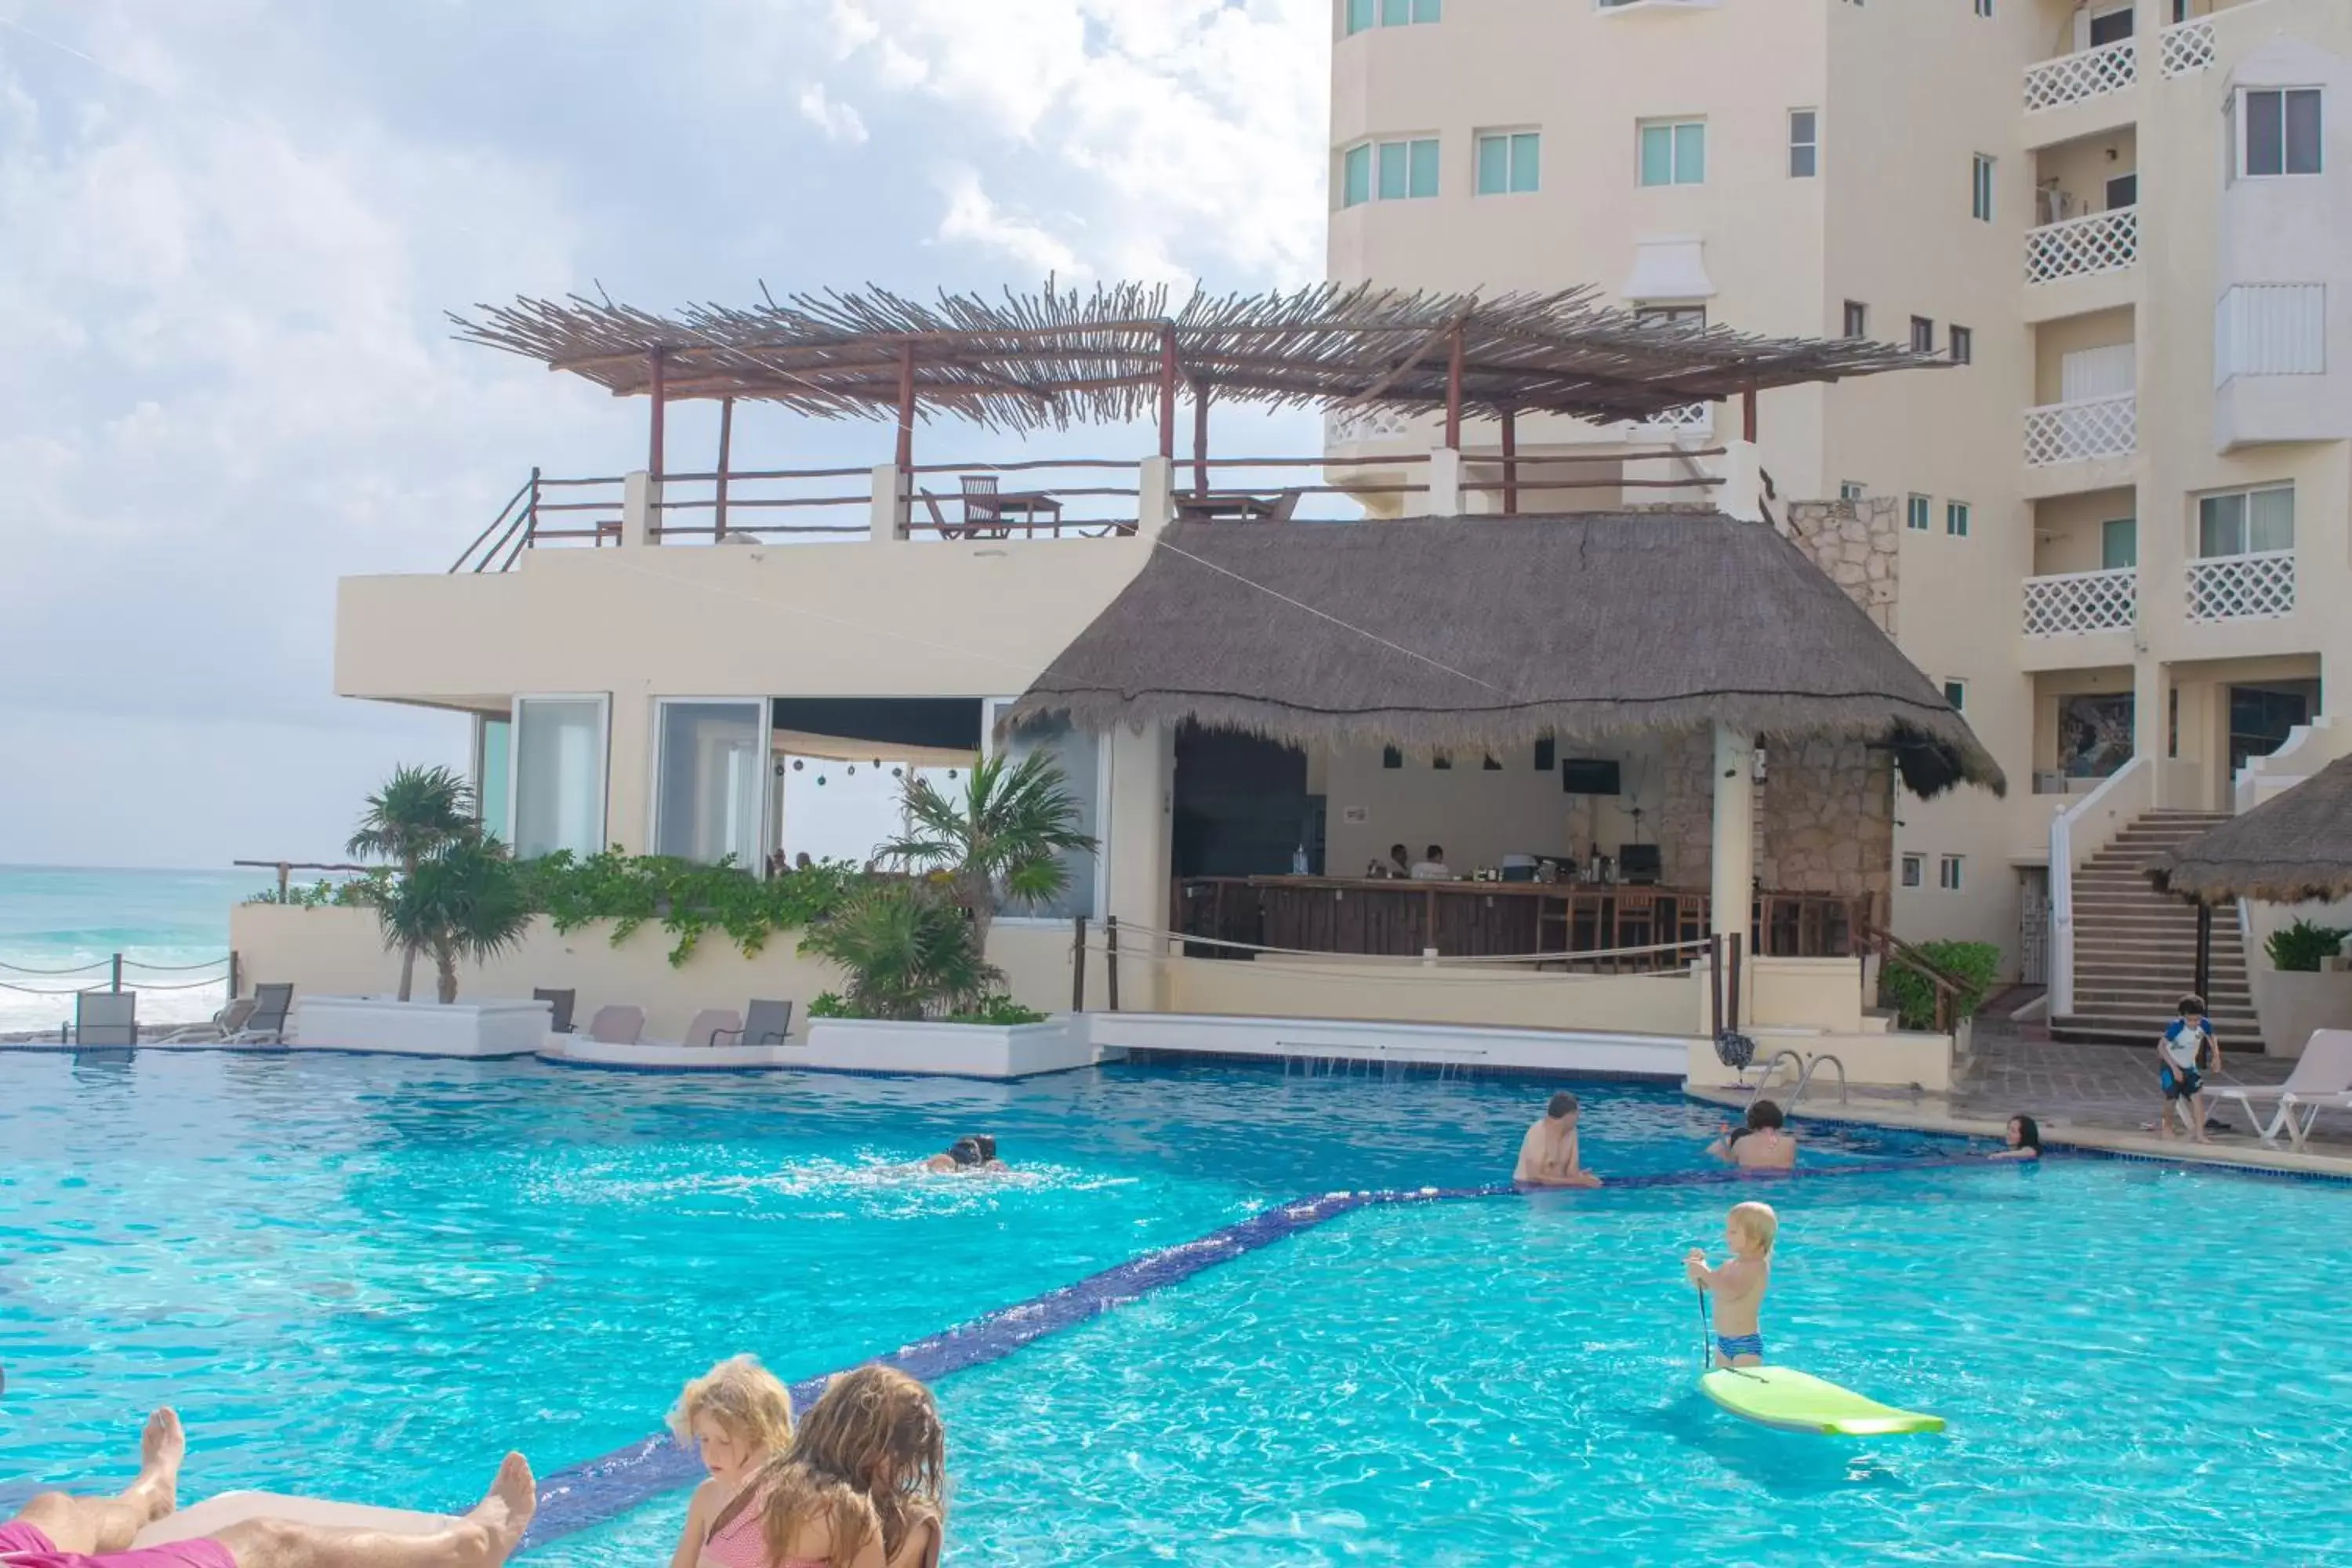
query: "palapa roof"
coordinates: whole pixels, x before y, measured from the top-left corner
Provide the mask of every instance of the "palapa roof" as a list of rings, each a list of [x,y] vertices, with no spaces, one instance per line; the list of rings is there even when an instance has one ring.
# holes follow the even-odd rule
[[[1595,742],[1723,721],[1764,739],[1844,738],[1890,745],[1911,789],[1930,795],[1964,780],[2003,791],[2001,770],[1938,690],[1847,595],[1775,530],[1713,511],[1276,524],[1175,522],[1135,580],[1040,677],[1007,717],[1013,726],[1064,716],[1084,728],[1189,721],[1297,742],[1336,742],[1475,751],[1552,737]]]
[[[2352,758],[2346,758],[2184,846],[2148,868],[2148,877],[2159,888],[2207,904],[2245,898],[2276,904],[2340,899],[2352,894]]]
[[[1218,397],[1276,405],[1426,410],[1445,405],[1454,330],[1461,330],[1463,408],[1471,413],[1549,412],[1604,422],[1647,418],[1664,409],[1761,389],[1944,363],[1933,356],[1864,340],[1781,339],[1642,322],[1586,288],[1488,297],[1328,284],[1294,292],[1223,296],[1197,291],[1173,309],[1165,285],[1103,285],[1090,294],[1057,290],[1050,279],[1042,290],[995,300],[945,293],[928,305],[880,289],[793,295],[746,308],[702,304],[667,316],[576,296],[559,301],[527,298],[452,317],[461,339],[505,350],[588,378],[622,396],[651,393],[655,351],[662,355],[665,399],[735,397],[776,402],[820,417],[896,417],[904,349],[915,349],[916,409],[1014,430],[1150,418],[1157,408],[1164,354],[1172,350],[1179,382]]]

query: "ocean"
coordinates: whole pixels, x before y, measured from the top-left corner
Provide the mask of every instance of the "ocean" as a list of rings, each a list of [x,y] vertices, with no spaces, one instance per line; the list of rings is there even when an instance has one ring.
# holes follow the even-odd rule
[[[108,985],[112,954],[124,957],[124,986],[140,992],[138,1013],[141,1024],[204,1022],[225,1005],[230,909],[271,883],[272,874],[262,870],[175,871],[0,866],[0,1034],[56,1029],[73,1016],[75,990]]]

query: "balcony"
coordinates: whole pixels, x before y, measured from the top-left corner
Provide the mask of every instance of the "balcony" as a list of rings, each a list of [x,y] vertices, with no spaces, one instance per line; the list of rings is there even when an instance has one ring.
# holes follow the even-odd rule
[[[2137,449],[2137,397],[2132,393],[2030,408],[2025,413],[2023,455],[2027,468],[2041,468],[2093,459],[2131,456]]]
[[[2116,569],[2032,577],[2024,582],[2022,632],[2028,637],[2052,637],[2132,628],[2137,623],[2137,572],[2134,566]]]
[[[2123,271],[2135,266],[2138,258],[2138,208],[2126,206],[2054,222],[2026,231],[2026,280],[2029,285],[2044,284],[2063,279]]]
[[[2293,614],[2296,606],[2295,552],[2287,550],[2194,559],[2187,564],[2187,617],[2193,622],[2280,618]]]
[[[2159,57],[2163,76],[2172,78],[2199,72],[2214,65],[2217,55],[2213,21],[2210,15],[2166,26],[2158,34]]]
[[[2061,108],[2129,88],[2137,82],[2137,39],[2126,38],[2092,49],[2061,56],[2029,66],[2024,74],[2024,107],[2028,113]]]

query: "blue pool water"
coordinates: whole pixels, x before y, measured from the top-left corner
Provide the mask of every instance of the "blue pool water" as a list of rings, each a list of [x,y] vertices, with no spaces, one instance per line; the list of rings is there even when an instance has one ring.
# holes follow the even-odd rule
[[[1669,1186],[1371,1208],[1329,1221],[939,1384],[951,1434],[951,1563],[1509,1563],[1559,1551],[1587,1562],[2326,1562],[2352,1539],[2339,1328],[2324,1287],[2352,1261],[2352,1192],[2103,1162],[1877,1173],[1771,1185],[1786,1229],[1766,1324],[1777,1356],[1952,1420],[1948,1437],[1839,1445],[1743,1428],[1689,1394],[1698,1327],[1678,1254],[1718,1235],[1727,1188]],[[1498,1174],[1545,1088],[1522,1082],[1335,1079],[1240,1068],[1114,1069],[1012,1086],[815,1078],[674,1079],[512,1066],[213,1055],[104,1065],[0,1055],[0,1503],[47,1481],[118,1478],[138,1414],[168,1397],[195,1432],[189,1489],[303,1485],[422,1507],[463,1503],[509,1445],[551,1473],[648,1434],[686,1374],[744,1348],[795,1378],[842,1366],[1309,1193],[1484,1183]],[[1714,1116],[1659,1090],[1586,1085],[1588,1162],[1619,1175],[1691,1170]],[[675,1540],[675,1495],[532,1553],[550,1567],[652,1560]],[[885,1170],[972,1129],[994,1130],[1024,1173],[987,1184]],[[1858,1134],[1816,1147],[1824,1166],[1946,1152],[1905,1136]]]

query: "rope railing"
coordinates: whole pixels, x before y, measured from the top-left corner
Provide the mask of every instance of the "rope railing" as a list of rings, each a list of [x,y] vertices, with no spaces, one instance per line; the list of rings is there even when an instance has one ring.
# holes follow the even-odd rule
[[[52,978],[117,969],[163,973],[188,973],[223,967],[230,962],[229,954],[197,963],[174,965],[152,963],[118,954],[86,964],[55,969],[26,966],[0,963],[0,971]]]
[[[1178,932],[1122,921],[1118,931],[1162,941],[1291,957],[1349,960],[1352,966],[1369,971],[1410,966],[1420,969],[1492,965],[1574,963],[1706,950],[1708,944],[1705,939],[1609,949],[1540,952],[1522,954],[1450,955],[1339,953],[1323,950],[1291,949]],[[1318,965],[1318,971],[1328,971],[1331,965]],[[1088,951],[1108,951],[1091,946]]]

